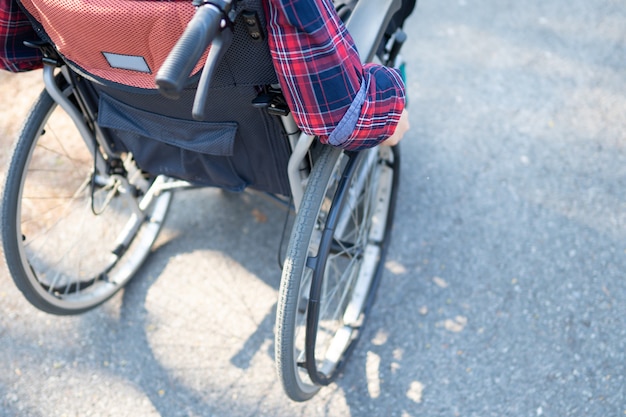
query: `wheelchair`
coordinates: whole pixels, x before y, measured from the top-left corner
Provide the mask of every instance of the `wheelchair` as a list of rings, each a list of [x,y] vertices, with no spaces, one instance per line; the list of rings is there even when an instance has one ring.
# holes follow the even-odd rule
[[[43,51],[45,88],[32,108],[12,152],[2,194],[2,239],[7,265],[17,287],[32,305],[46,312],[59,315],[78,314],[100,305],[124,287],[143,264],[164,222],[174,191],[201,186],[219,187],[231,191],[257,190],[275,197],[295,218],[284,258],[277,307],[275,334],[275,356],[277,371],[287,396],[296,401],[306,401],[339,376],[360,335],[381,278],[390,237],[399,178],[400,159],[397,147],[380,147],[358,152],[348,152],[323,144],[298,130],[281,95],[266,42],[259,41],[265,22],[262,0],[220,1],[194,4],[195,15],[178,43],[192,45],[193,52],[182,46],[169,54],[173,77],[179,77],[181,65],[193,67],[213,40],[202,74],[181,78],[177,101],[158,93],[105,82],[84,70],[61,54],[50,42],[35,45]],[[400,40],[384,33],[391,16],[399,7],[400,0],[362,0],[336,3],[340,16],[345,20],[364,61],[395,65]],[[231,11],[224,13],[222,6],[228,3]]]

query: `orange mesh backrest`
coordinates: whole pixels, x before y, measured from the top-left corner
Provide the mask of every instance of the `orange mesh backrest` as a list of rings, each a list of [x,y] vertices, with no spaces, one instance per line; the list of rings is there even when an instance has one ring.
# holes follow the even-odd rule
[[[195,10],[189,0],[169,1],[110,0],[22,0],[23,4],[30,14],[41,24],[48,35],[63,56],[86,72],[102,79],[125,85],[147,89],[155,89],[154,76],[191,19]],[[200,70],[204,62],[204,58],[195,68],[194,73]]]

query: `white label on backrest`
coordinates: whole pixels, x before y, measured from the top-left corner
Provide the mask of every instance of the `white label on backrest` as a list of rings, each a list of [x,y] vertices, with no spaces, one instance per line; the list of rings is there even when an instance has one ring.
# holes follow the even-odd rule
[[[150,69],[143,56],[139,56],[125,55],[112,53],[108,52],[102,52],[111,67],[116,68],[136,71],[146,73],[151,73]]]

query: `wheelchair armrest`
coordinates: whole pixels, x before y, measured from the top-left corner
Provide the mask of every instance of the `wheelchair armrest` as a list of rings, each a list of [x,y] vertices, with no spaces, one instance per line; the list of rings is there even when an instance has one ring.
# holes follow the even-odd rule
[[[346,25],[350,34],[353,38],[361,59],[364,63],[371,62],[376,52],[388,25],[395,12],[399,10],[401,6],[401,0],[359,0]]]

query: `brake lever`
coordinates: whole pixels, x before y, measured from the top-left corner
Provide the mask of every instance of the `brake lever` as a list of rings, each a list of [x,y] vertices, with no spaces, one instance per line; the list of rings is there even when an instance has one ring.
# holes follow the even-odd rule
[[[212,43],[197,87],[192,110],[192,118],[199,121],[204,121],[204,112],[209,93],[209,89],[214,76],[215,71],[232,42],[233,36],[232,28],[228,25],[219,32],[218,32]]]

